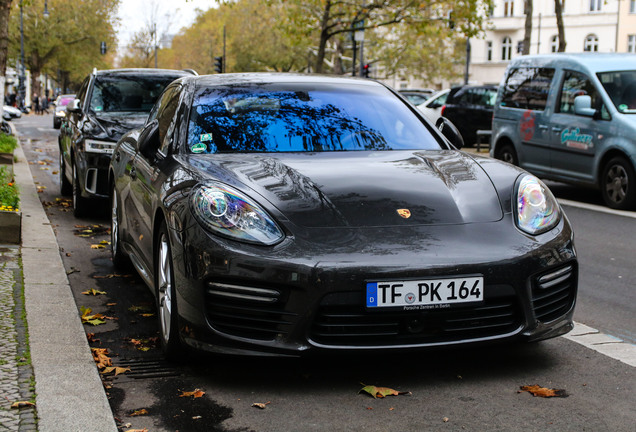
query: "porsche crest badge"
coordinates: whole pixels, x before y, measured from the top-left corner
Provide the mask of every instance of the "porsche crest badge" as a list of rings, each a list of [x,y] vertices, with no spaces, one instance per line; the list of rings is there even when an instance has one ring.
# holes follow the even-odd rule
[[[407,219],[410,218],[411,214],[410,210],[406,209],[396,209],[397,213],[403,218]]]

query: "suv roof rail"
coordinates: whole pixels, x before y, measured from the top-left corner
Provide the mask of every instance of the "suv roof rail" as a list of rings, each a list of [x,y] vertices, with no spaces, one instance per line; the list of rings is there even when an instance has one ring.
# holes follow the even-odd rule
[[[186,69],[181,69],[185,72],[188,72],[193,74],[193,75],[197,76],[199,75],[195,70],[188,68]]]

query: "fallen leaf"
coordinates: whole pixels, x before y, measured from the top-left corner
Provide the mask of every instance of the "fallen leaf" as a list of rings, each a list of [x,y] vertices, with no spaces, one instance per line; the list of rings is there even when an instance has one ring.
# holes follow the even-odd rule
[[[112,361],[110,357],[108,357],[108,350],[105,348],[91,348],[91,353],[92,351],[93,358],[97,365],[98,369],[102,369],[106,367],[112,366]]]
[[[144,428],[145,429],[129,429],[124,432],[149,432],[148,429]]]
[[[127,415],[133,417],[136,416],[140,416],[149,414],[147,410],[145,409],[134,410],[131,414],[129,414]]]
[[[69,275],[76,272],[80,272],[81,271],[73,267],[71,267],[71,269],[67,271],[66,270],[67,275]]]
[[[92,244],[90,245],[91,249],[104,249],[105,247],[105,245],[103,244]]]
[[[202,416],[198,415],[197,416],[193,416],[192,418],[193,420],[197,420],[202,419]]]
[[[121,367],[114,367],[110,366],[112,367],[107,367],[102,370],[101,373],[104,374],[109,374],[113,372],[115,372],[115,376],[122,374],[126,372],[130,372],[131,370],[128,366],[127,368]]]
[[[520,387],[521,391],[525,391],[531,393],[533,396],[538,397],[548,398],[553,397],[569,397],[565,390],[561,389],[553,389],[545,388],[535,384],[536,385],[524,386]]]
[[[95,296],[100,295],[105,295],[106,293],[107,292],[97,290],[93,288],[94,289],[92,289],[82,292],[82,294],[87,295],[91,295]]]
[[[449,418],[447,417],[443,417],[443,419],[442,419],[444,423],[448,422],[449,420]]]
[[[128,277],[132,277],[132,275],[130,274],[122,274],[124,275],[116,274],[109,274],[107,275],[102,276],[98,275],[94,275],[93,278],[98,279],[110,278],[119,277],[124,277],[124,278]]]
[[[14,402],[11,406],[12,409],[17,409],[27,407],[34,407],[35,405],[34,403],[27,401],[16,401],[18,402]]]
[[[250,406],[255,407],[261,409],[265,409],[267,405],[271,403],[269,400],[268,402],[264,403],[254,403]]]
[[[190,397],[197,398],[201,397],[206,393],[198,388],[194,390],[195,391],[187,392],[183,391],[181,395],[178,396],[180,397]]]
[[[155,307],[148,305],[144,305],[136,306],[138,305],[134,305],[130,307],[129,306],[128,311],[135,313],[136,312],[149,312],[155,309],[153,308]]]
[[[362,384],[364,387],[358,393],[365,392],[375,398],[383,398],[387,396],[407,395],[411,395],[413,393],[402,391],[397,391],[393,389],[385,387],[369,386]]]

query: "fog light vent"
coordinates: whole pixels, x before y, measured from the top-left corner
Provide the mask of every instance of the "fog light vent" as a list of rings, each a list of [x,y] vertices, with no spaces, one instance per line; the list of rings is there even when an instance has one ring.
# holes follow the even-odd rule
[[[572,266],[567,266],[551,273],[541,276],[538,280],[539,288],[543,289],[547,289],[552,287],[566,280],[571,276],[572,270]]]
[[[263,288],[250,287],[235,285],[211,282],[208,285],[208,294],[227,298],[231,298],[239,300],[250,301],[264,303],[274,303],[278,301],[280,296],[280,292],[276,290]]]

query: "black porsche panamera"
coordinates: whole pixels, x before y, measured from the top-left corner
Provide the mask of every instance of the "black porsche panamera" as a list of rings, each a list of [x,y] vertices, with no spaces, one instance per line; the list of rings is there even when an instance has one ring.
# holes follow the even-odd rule
[[[383,84],[368,80],[284,74],[229,74],[181,78],[167,87],[143,127],[126,134],[115,147],[109,174],[112,208],[112,256],[117,265],[130,260],[157,299],[162,346],[169,357],[178,357],[186,346],[212,352],[294,356],[316,352],[414,349],[519,340],[534,341],[561,335],[571,330],[578,280],[578,268],[571,227],[557,201],[539,179],[516,167],[499,161],[462,152],[406,102]]]

